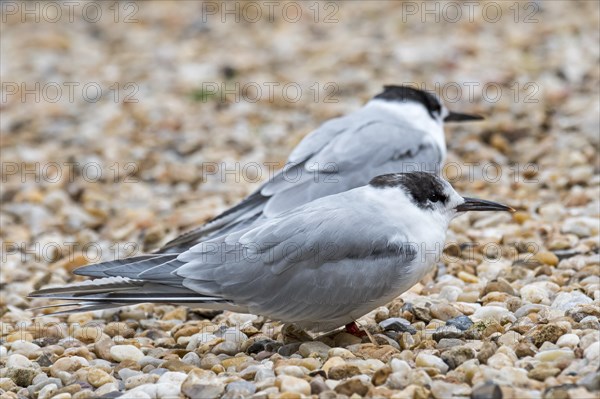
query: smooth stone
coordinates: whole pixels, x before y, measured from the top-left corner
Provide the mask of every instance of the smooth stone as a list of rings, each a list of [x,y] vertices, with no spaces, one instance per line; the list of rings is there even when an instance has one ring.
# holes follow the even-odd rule
[[[253,383],[245,381],[235,381],[230,383],[226,385],[225,391],[228,392],[235,393],[242,396],[242,397],[246,397],[251,395],[255,393],[257,388]]]
[[[575,306],[583,304],[588,304],[594,301],[586,295],[578,291],[572,291],[570,292],[562,292],[556,296],[552,304],[552,308],[564,311],[572,310]]]
[[[59,372],[65,372],[72,373],[79,369],[83,367],[89,367],[89,362],[85,358],[77,356],[73,356],[69,357],[64,357],[57,360],[50,368],[50,374],[54,377],[59,377]]]
[[[443,304],[435,304],[431,306],[430,311],[432,316],[436,319],[440,320],[445,321],[458,317],[462,315],[460,311],[459,311],[451,305],[441,303]]]
[[[143,352],[135,346],[131,345],[115,345],[110,348],[110,353],[114,360],[118,362],[125,360],[130,360],[137,361],[141,360],[144,356]]]
[[[123,368],[118,371],[118,373],[117,373],[122,381],[126,381],[128,378],[139,375],[144,374],[140,371],[138,371],[127,368]]]
[[[216,345],[211,349],[211,353],[216,354],[214,355],[225,354],[231,356],[233,356],[238,353],[239,349],[239,345],[237,343],[230,341],[223,341],[225,342],[221,342]]]
[[[422,367],[433,367],[437,369],[444,374],[449,370],[449,367],[443,360],[436,356],[422,353],[420,353],[416,358],[415,362],[417,366]]]
[[[445,382],[440,380],[432,381],[431,389],[431,393],[435,399],[461,398],[470,398],[472,391],[471,387],[466,384],[456,384]]]
[[[341,382],[334,388],[335,392],[341,395],[351,396],[356,395],[364,397],[372,386],[371,382],[366,382],[361,380],[357,378],[352,378]]]
[[[476,358],[476,353],[474,349],[463,346],[459,346],[450,349],[442,353],[441,356],[442,360],[452,369],[456,368],[468,360]]]
[[[584,354],[585,358],[589,361],[596,361],[599,359],[600,355],[600,342],[596,342],[596,343],[590,345],[584,350]]]
[[[196,367],[200,367],[201,363],[201,360],[199,356],[194,352],[189,352],[182,358],[182,362],[189,364]]]
[[[6,367],[11,368],[29,368],[33,367],[33,363],[25,356],[21,354],[15,353],[16,354],[11,354],[8,358],[6,362]]]
[[[297,393],[301,395],[305,395],[307,396],[311,394],[311,388],[309,382],[303,379],[291,376],[283,375],[279,375],[276,380],[276,385],[282,393],[289,392]]]
[[[453,318],[446,321],[446,325],[450,326],[454,326],[460,330],[465,331],[467,330],[474,324],[468,316],[459,316],[454,318]]]
[[[331,347],[322,342],[316,341],[306,342],[301,344],[298,351],[304,357],[319,357],[325,360],[328,356],[328,353]]]
[[[280,347],[277,352],[279,355],[288,357],[296,353],[299,349],[301,345],[301,343],[300,342],[296,342],[294,343],[286,344]]]
[[[164,383],[174,385],[180,387],[183,383],[187,377],[187,374],[182,372],[165,372],[164,374],[159,377],[158,383]]]
[[[21,354],[29,358],[34,358],[40,356],[40,346],[37,345],[31,342],[25,341],[16,341],[11,343],[11,353],[15,354],[16,353]]]
[[[278,375],[286,375],[293,376],[299,378],[303,378],[306,374],[301,367],[297,366],[289,365],[291,366],[283,366],[277,367],[274,372]],[[303,369],[307,371],[309,370]]]
[[[563,347],[575,348],[579,343],[580,342],[580,338],[575,334],[566,334],[562,336],[555,342],[557,346],[562,348]]]
[[[236,328],[226,328],[228,329],[218,331],[213,334],[217,337],[224,338],[226,342],[231,342],[235,344],[239,347],[242,343],[248,339],[248,336],[244,333]]]
[[[403,318],[398,317],[394,318],[390,318],[382,321],[378,325],[384,330],[389,330],[399,332],[407,332],[411,334],[416,334],[417,330],[413,327],[409,321]]]
[[[390,364],[393,373],[399,373],[408,374],[412,369],[411,367],[406,361],[395,358],[392,358]]]
[[[330,368],[326,372],[329,379],[336,380],[340,380],[352,377],[361,374],[361,370],[356,365],[350,364],[344,362],[343,364],[336,365]]]
[[[482,385],[475,387],[472,391],[471,395],[471,399],[503,399],[503,394],[500,386],[495,384],[491,382],[487,382]]]
[[[435,341],[439,341],[443,339],[456,339],[464,337],[464,331],[454,326],[443,326],[436,329],[433,334],[433,338]]]
[[[37,396],[38,399],[48,399],[53,397],[58,389],[58,385],[51,383],[53,384],[48,384],[43,387],[39,392]]]
[[[153,374],[142,374],[138,375],[132,376],[126,379],[124,384],[125,388],[129,390],[141,385],[148,384],[154,384],[159,380],[160,376]]]
[[[211,398],[220,397],[223,393],[225,389],[225,384],[217,378],[214,372],[204,370],[194,369],[189,374],[181,386],[181,392],[185,395],[191,398]]]
[[[269,339],[263,339],[255,342],[246,349],[246,353],[253,354],[265,351],[270,352],[275,352],[284,345],[280,342]]]
[[[189,341],[186,347],[186,350],[191,351],[195,350],[196,349],[203,344],[205,344],[214,340],[217,338],[214,334],[206,333],[198,333],[191,336]]]
[[[510,321],[516,321],[515,317],[510,311],[505,308],[497,306],[482,306],[481,308],[477,309],[471,317],[475,320],[479,320],[480,321],[488,319],[493,319],[499,323],[505,318],[515,319]]]
[[[105,384],[109,383],[114,381],[114,378],[104,371],[98,368],[92,368],[88,371],[87,380],[93,387],[98,388]]]

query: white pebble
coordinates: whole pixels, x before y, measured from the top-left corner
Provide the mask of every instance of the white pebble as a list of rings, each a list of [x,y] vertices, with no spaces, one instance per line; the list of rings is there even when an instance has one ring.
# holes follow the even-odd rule
[[[571,309],[577,305],[584,304],[589,304],[593,300],[586,295],[578,291],[572,291],[570,292],[563,292],[557,295],[552,304],[552,308],[554,308],[562,311],[566,311]]]
[[[47,399],[53,397],[55,392],[57,391],[58,387],[56,384],[50,383],[52,384],[45,385],[39,392],[37,398],[40,399]]]
[[[588,346],[585,350],[584,353],[585,358],[589,361],[593,361],[598,359],[600,356],[600,342],[597,341]]]
[[[416,358],[416,365],[420,367],[432,367],[437,368],[440,372],[445,373],[448,371],[449,367],[443,360],[438,357],[431,355],[420,353]]]
[[[575,359],[575,355],[572,350],[562,349],[552,349],[550,350],[542,351],[535,355],[535,359],[536,359],[542,362],[552,362],[558,360],[571,359]]]
[[[572,348],[576,347],[579,343],[580,341],[579,337],[575,334],[565,334],[558,339],[556,343],[558,347],[568,347]]]
[[[11,368],[29,368],[33,366],[33,363],[26,357],[20,354],[13,354],[8,357],[8,359],[6,365],[6,367]]]
[[[407,373],[411,371],[411,367],[410,366],[406,361],[395,358],[393,358],[390,364],[393,372],[403,373]]]
[[[136,347],[132,345],[115,345],[110,348],[110,353],[114,360],[119,362],[125,360],[129,360],[138,361],[145,356],[142,351]]]
[[[507,309],[499,306],[483,306],[475,311],[475,313],[470,317],[475,321],[479,321],[487,319],[494,319],[499,322],[506,318],[507,318],[513,322],[516,321],[516,317]]]
[[[178,386],[179,387],[182,385],[183,381],[187,378],[187,374],[186,374],[182,372],[166,372],[159,378],[158,383],[159,384],[164,383]]]
[[[195,350],[197,347],[204,343],[210,342],[211,341],[217,338],[214,334],[206,333],[198,333],[191,336],[186,348],[186,350],[191,351]]]

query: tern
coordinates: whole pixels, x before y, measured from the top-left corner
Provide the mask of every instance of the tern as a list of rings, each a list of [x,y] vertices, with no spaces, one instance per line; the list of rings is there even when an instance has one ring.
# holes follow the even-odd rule
[[[258,219],[269,218],[318,198],[342,192],[368,184],[373,177],[388,173],[418,171],[439,172],[446,156],[446,145],[443,127],[444,122],[483,120],[480,116],[449,111],[436,95],[408,86],[387,85],[382,92],[378,94],[363,107],[348,115],[330,120],[308,135],[293,149],[284,167],[255,191],[239,203],[214,218],[204,225],[188,232],[165,244],[158,252],[182,252],[202,240],[229,232],[244,228]]]
[[[92,275],[100,278],[57,288],[48,288],[33,292],[31,296],[72,301],[68,305],[77,305],[76,311],[86,311],[148,302],[177,304],[203,308],[257,314],[313,331],[325,331],[348,325],[372,310],[391,301],[420,281],[438,262],[443,250],[449,224],[452,219],[468,211],[513,211],[510,207],[494,202],[460,196],[449,183],[435,174],[424,172],[386,174],[375,177],[367,185],[340,193],[319,198],[275,216],[197,244],[180,254],[147,255],[82,267],[75,274]]]

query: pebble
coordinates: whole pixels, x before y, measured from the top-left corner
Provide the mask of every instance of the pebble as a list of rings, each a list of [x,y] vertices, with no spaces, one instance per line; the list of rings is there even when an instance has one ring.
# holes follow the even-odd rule
[[[471,397],[472,390],[471,387],[466,384],[455,384],[437,380],[432,382],[431,389],[431,393],[435,399],[461,398],[459,397],[467,398]]]
[[[303,379],[291,376],[283,375],[279,375],[276,380],[276,385],[282,393],[288,392],[297,393],[301,395],[308,396],[311,392],[311,388],[310,383]]]
[[[328,358],[328,354],[331,347],[322,342],[316,341],[307,342],[300,345],[299,350],[300,355],[304,357],[318,357],[324,359]]]
[[[141,360],[144,356],[143,352],[136,347],[132,345],[115,345],[110,348],[110,353],[112,357],[115,361],[120,362],[127,360],[137,361]]]
[[[46,385],[39,391],[37,398],[40,399],[48,399],[54,397],[55,394],[59,387],[55,384],[51,383]]]
[[[493,319],[498,322],[501,323],[503,319],[507,318],[514,319],[513,321],[516,321],[516,319],[509,310],[505,308],[497,306],[483,306],[475,311],[475,313],[470,317],[474,320],[480,320]]]
[[[64,357],[57,360],[54,363],[50,368],[51,375],[55,377],[59,377],[59,372],[65,372],[72,373],[79,369],[83,367],[89,367],[89,362],[85,358],[77,356],[72,356],[70,357]]]
[[[125,388],[129,390],[141,385],[148,384],[154,384],[159,380],[160,376],[153,374],[141,374],[133,376],[127,378],[124,383]]]
[[[591,361],[595,361],[597,362],[600,356],[600,343],[596,341],[596,343],[589,345],[584,351],[584,355],[587,360],[591,362]]]
[[[35,359],[41,355],[40,346],[39,346],[31,342],[23,341],[16,341],[11,344],[11,353],[16,354],[21,354],[30,359]]]
[[[411,334],[414,334],[418,331],[414,328],[409,321],[403,318],[389,318],[379,323],[379,326],[384,330],[389,330],[399,332],[407,332]]]
[[[6,367],[11,368],[28,368],[33,367],[33,363],[25,356],[21,354],[13,354],[8,357],[8,358],[6,362]]]
[[[570,292],[562,292],[557,295],[554,299],[551,306],[556,309],[563,311],[567,311],[572,309],[578,305],[591,303],[593,300],[586,295],[580,292],[575,290]]]
[[[461,316],[461,312],[452,306],[448,304],[433,304],[430,309],[431,316],[435,318],[443,321],[447,321],[455,318]]]
[[[454,347],[446,351],[441,354],[441,359],[448,365],[450,369],[454,369],[469,360],[476,358],[476,353],[474,349],[468,347],[462,346]]]
[[[212,398],[221,396],[225,389],[225,384],[219,380],[213,372],[195,369],[188,374],[188,375],[181,385],[181,392],[185,395],[191,398]]]
[[[415,362],[417,366],[422,367],[432,367],[438,369],[444,375],[449,369],[449,367],[443,360],[436,356],[422,353],[420,353],[416,358]]]
[[[534,345],[539,348],[545,342],[556,343],[559,338],[566,333],[565,329],[558,326],[554,324],[550,324],[546,325],[543,325],[535,328],[531,334],[531,339]]]
[[[103,370],[96,368],[91,368],[88,372],[87,379],[89,383],[93,386],[97,388],[105,384],[112,382],[114,379],[108,373]]]
[[[465,331],[467,330],[474,324],[468,316],[458,316],[458,317],[450,319],[446,321],[446,325],[450,326],[454,326],[460,330]]]
[[[554,350],[550,350],[542,351],[535,355],[535,359],[536,359],[542,362],[554,362],[560,360],[567,360],[572,359],[576,356],[572,350],[564,349],[556,349]]]
[[[236,381],[228,384],[225,389],[226,392],[238,395],[242,397],[247,397],[253,395],[256,391],[257,387],[253,383],[245,381]]]
[[[335,392],[341,395],[351,396],[356,395],[363,397],[367,394],[372,386],[369,382],[363,381],[357,378],[352,378],[345,381],[340,382],[335,388]]]
[[[558,338],[557,342],[556,340],[556,345],[559,347],[565,347],[574,348],[578,345],[580,341],[579,337],[575,334],[565,334]]]

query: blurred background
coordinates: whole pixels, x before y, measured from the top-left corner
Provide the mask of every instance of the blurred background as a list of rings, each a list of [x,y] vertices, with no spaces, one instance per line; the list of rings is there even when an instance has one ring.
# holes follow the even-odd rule
[[[218,2],[214,1],[88,2],[1,2],[1,39],[2,233],[1,313],[27,308],[26,295],[33,287],[72,280],[70,270],[81,265],[155,249],[179,233],[205,221],[239,200],[282,164],[293,145],[329,118],[353,111],[381,90],[382,84],[408,84],[437,93],[454,110],[486,115],[486,122],[447,127],[449,162],[457,166],[448,175],[457,189],[508,202],[525,213],[533,212],[550,225],[569,216],[565,206],[578,206],[576,215],[591,215],[584,225],[597,235],[599,99],[599,3],[594,1],[470,2],[367,1],[363,2]],[[545,234],[534,228],[525,234],[545,245]]]

